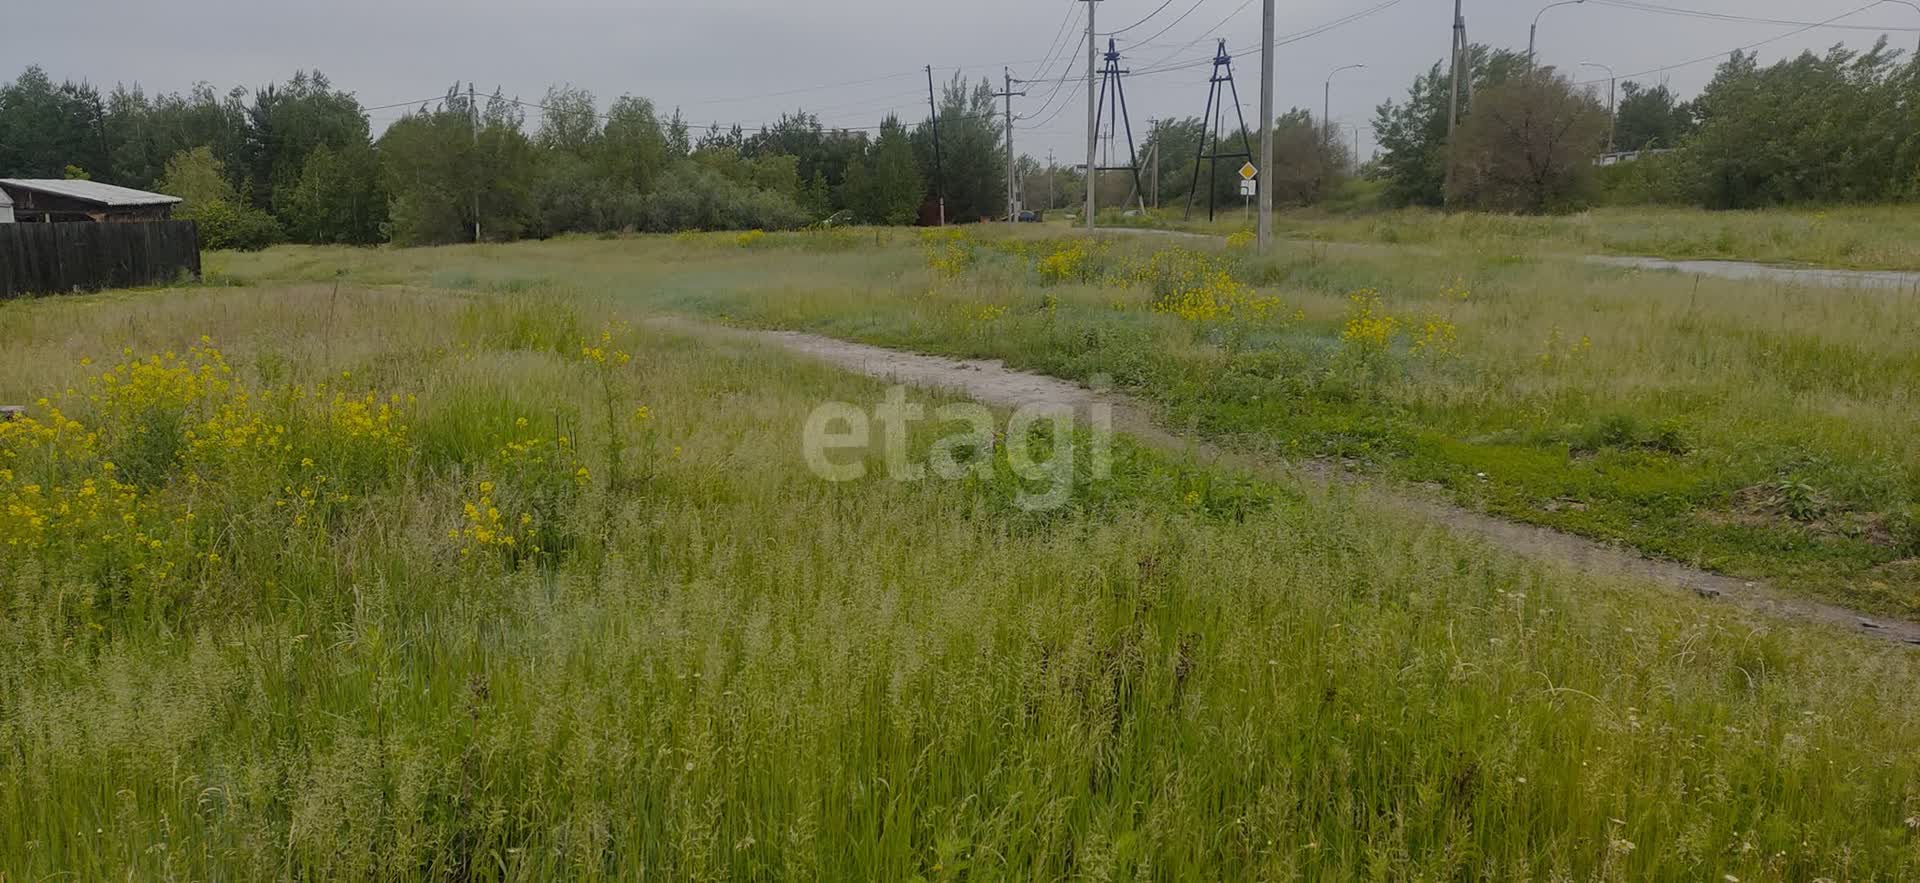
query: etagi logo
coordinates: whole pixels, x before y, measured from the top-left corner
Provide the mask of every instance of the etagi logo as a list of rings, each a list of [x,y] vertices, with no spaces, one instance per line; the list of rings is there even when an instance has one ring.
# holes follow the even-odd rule
[[[935,478],[954,482],[972,475],[991,479],[998,448],[1003,448],[1008,468],[1025,483],[1046,486],[1042,493],[1023,486],[1015,495],[1015,505],[1028,512],[1056,509],[1071,501],[1076,477],[1101,481],[1111,476],[1112,406],[1094,399],[1085,403],[1085,432],[1080,432],[1075,406],[1063,403],[1035,403],[1012,411],[1002,433],[992,410],[977,403],[951,403],[932,409],[931,419],[937,428],[955,427],[958,431],[939,437],[927,451],[924,463],[911,460],[909,431],[913,424],[929,419],[926,405],[909,401],[906,386],[894,386],[870,409],[844,402],[823,403],[810,413],[803,428],[803,457],[814,475],[831,482],[855,481],[868,476],[868,453],[878,439],[889,480],[909,482]],[[1076,473],[1076,458],[1083,456],[1085,469]]]

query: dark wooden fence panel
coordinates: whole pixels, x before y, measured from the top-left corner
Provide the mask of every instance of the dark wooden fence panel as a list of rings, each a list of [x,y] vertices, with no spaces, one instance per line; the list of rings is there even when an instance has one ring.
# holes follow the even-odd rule
[[[186,275],[199,278],[201,265],[197,228],[193,221],[122,222],[22,223],[0,224],[0,300],[34,294],[50,294],[171,283]]]

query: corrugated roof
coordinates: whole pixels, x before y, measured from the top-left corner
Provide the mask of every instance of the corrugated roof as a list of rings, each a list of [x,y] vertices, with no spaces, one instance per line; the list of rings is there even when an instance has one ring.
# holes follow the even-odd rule
[[[6,194],[4,190],[0,190],[0,206],[9,206],[13,205],[11,198]]]
[[[107,206],[137,206],[180,203],[181,198],[86,180],[36,179],[0,179],[0,185],[92,202]]]

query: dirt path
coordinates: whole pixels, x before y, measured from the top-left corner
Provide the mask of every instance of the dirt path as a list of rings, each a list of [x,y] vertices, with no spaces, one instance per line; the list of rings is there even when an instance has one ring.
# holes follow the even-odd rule
[[[732,329],[679,318],[661,318],[651,324],[671,330],[764,342],[862,374],[915,386],[956,391],[985,403],[1010,407],[1033,404],[1060,404],[1081,407],[1097,401],[1113,406],[1117,428],[1156,447],[1189,453],[1203,461],[1242,469],[1266,477],[1349,488],[1371,504],[1443,524],[1457,534],[1475,537],[1500,550],[1564,565],[1581,572],[1622,575],[1784,619],[1833,625],[1858,634],[1920,647],[1920,623],[1871,616],[1846,608],[1791,596],[1761,583],[1741,580],[1673,562],[1646,558],[1628,550],[1547,528],[1511,522],[1463,508],[1414,489],[1392,486],[1320,464],[1292,464],[1248,456],[1171,432],[1156,422],[1149,407],[1132,398],[1112,393],[1098,393],[1058,378],[1012,370],[997,360],[964,360],[898,351],[799,332]]]
[[[1901,291],[1920,290],[1920,272],[1854,270],[1812,267],[1793,267],[1732,260],[1679,260],[1632,256],[1574,255],[1567,258],[1592,265],[1652,271],[1668,271],[1736,281],[1750,281],[1819,287],[1880,289]],[[1367,254],[1385,254],[1395,250],[1439,254],[1437,249],[1369,243],[1327,242],[1299,239],[1281,239],[1284,244],[1304,245],[1331,251]],[[1196,239],[1219,239],[1214,235],[1161,229],[1102,227],[1099,232],[1124,235],[1151,235]]]

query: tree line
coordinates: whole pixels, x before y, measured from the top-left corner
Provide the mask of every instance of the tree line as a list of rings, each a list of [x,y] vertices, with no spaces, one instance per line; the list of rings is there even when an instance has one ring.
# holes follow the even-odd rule
[[[1387,203],[1528,212],[1571,211],[1597,202],[1674,204],[1726,209],[1815,204],[1903,201],[1920,196],[1920,66],[1904,60],[1882,40],[1865,53],[1836,47],[1823,54],[1806,53],[1763,67],[1751,53],[1733,52],[1698,96],[1684,102],[1663,84],[1624,83],[1612,117],[1597,91],[1549,67],[1535,66],[1521,53],[1475,45],[1469,52],[1458,127],[1450,143],[1447,128],[1453,77],[1439,62],[1414,81],[1403,100],[1384,103],[1376,111],[1375,128],[1380,151],[1367,173],[1382,183]],[[1595,159],[1610,146],[1639,156],[1601,168]]]
[[[198,220],[208,247],[258,248],[275,242],[428,244],[488,240],[627,230],[661,232],[695,229],[787,229],[833,217],[876,224],[913,223],[934,195],[943,192],[951,219],[1003,216],[1005,155],[990,83],[951,79],[941,92],[938,165],[929,121],[908,124],[890,115],[872,129],[832,128],[802,109],[752,131],[739,126],[693,128],[678,110],[664,117],[645,97],[621,96],[602,109],[591,92],[568,86],[553,87],[537,102],[452,85],[442,99],[416,106],[375,136],[365,107],[318,72],[299,72],[284,83],[221,93],[203,83],[186,92],[147,96],[138,85],[103,92],[84,82],[53,82],[39,66],[0,86],[0,177],[86,177],[184,198],[178,216]]]

